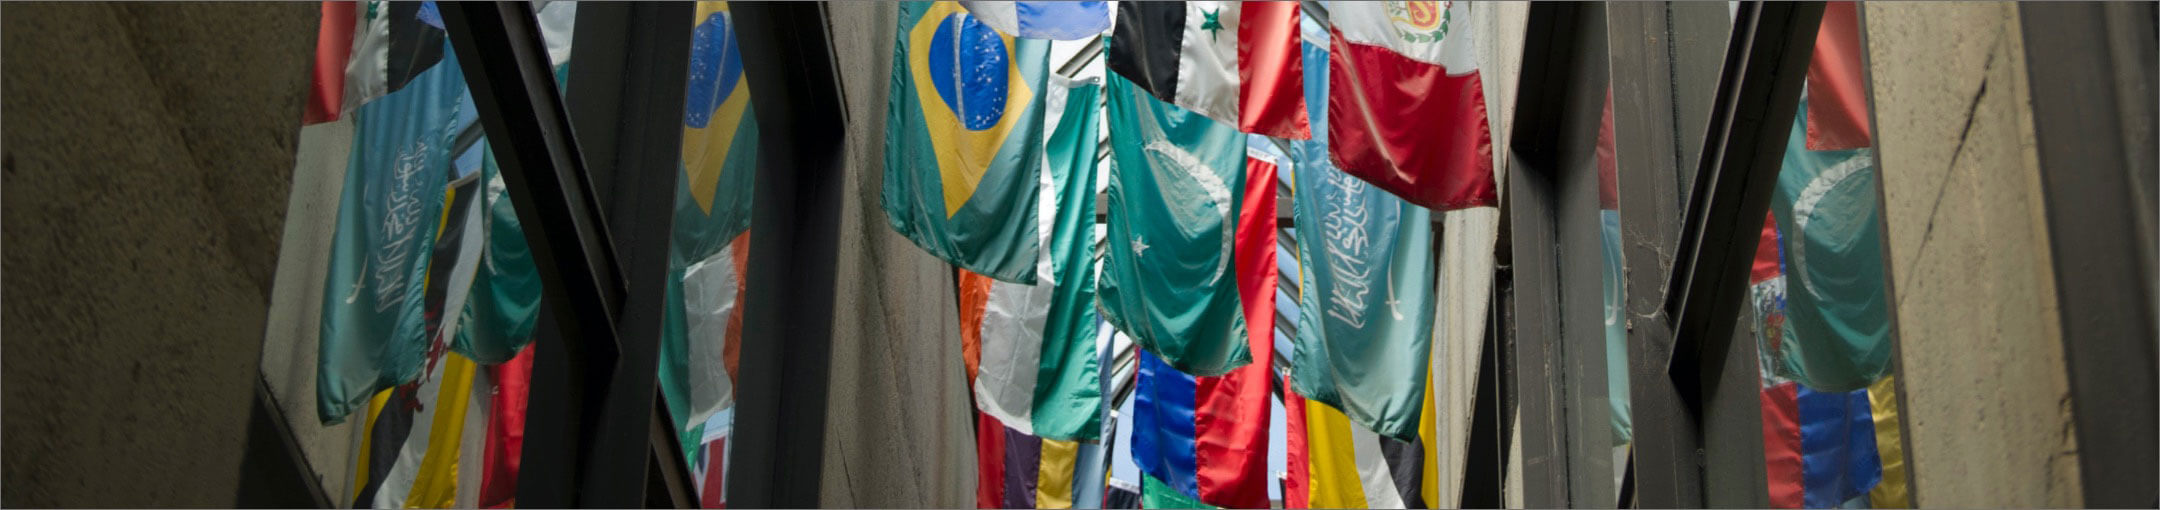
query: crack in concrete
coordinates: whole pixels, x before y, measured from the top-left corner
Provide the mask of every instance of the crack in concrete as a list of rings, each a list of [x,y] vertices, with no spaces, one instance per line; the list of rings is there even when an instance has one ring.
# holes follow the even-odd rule
[[[1968,106],[1965,122],[1958,136],[1958,140],[1953,149],[1943,179],[1938,184],[1938,192],[1931,205],[1927,223],[1920,244],[1916,247],[1911,262],[1903,266],[1910,267],[1924,258],[1925,251],[1931,240],[1940,207],[1944,199],[1977,116],[1977,108],[1987,95],[1990,73],[1997,57],[2000,53],[2000,34],[1998,34],[1996,49],[1991,50],[1981,72],[1981,80]],[[1898,284],[1898,289],[1910,289],[1914,272],[1907,271],[1904,276],[1907,280]],[[1903,307],[1905,299],[1911,293],[1900,293],[1897,299],[1899,306]]]

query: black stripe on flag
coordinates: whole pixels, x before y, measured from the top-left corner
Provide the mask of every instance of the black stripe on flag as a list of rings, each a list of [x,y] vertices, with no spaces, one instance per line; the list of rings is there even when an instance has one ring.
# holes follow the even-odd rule
[[[386,80],[386,93],[398,91],[413,79],[442,60],[446,34],[443,30],[423,22],[420,17],[421,2],[386,2],[388,17],[389,46],[387,50]]]
[[[1186,5],[1182,2],[1141,2],[1127,1],[1118,3],[1117,18],[1109,49],[1108,69],[1126,78],[1162,101],[1173,102],[1176,94],[1178,67],[1182,36],[1186,22]]]
[[[367,482],[355,495],[352,508],[365,508],[372,507],[374,499],[397,460],[398,456],[414,425],[414,411],[417,405],[411,402],[415,397],[412,388],[401,387],[393,389],[392,395],[369,431],[369,463],[364,467],[368,475]]]
[[[1391,477],[1405,508],[1414,509],[1430,508],[1422,498],[1423,452],[1421,441],[1407,442],[1379,435],[1379,445],[1391,472]]]

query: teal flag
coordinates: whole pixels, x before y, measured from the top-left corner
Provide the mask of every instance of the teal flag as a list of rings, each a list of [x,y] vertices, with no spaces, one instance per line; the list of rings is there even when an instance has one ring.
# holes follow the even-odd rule
[[[1293,216],[1299,232],[1299,310],[1304,318],[1293,341],[1292,379],[1299,394],[1342,411],[1349,419],[1377,433],[1405,441],[1417,441],[1433,330],[1436,279],[1430,211],[1409,203],[1333,166],[1326,143],[1328,95],[1325,67],[1307,67],[1306,92],[1314,138],[1288,142],[1293,160]]]
[[[1846,392],[1862,389],[1888,372],[1891,349],[1875,165],[1869,150],[1809,151],[1805,146],[1806,105],[1804,100],[1795,117],[1772,205],[1784,259],[1788,335],[1782,346],[1785,367],[1791,378],[1819,392]]]
[[[1099,114],[1097,106],[1102,87],[1098,81],[1072,82],[1054,76],[1050,103],[1062,110],[1047,143],[1046,191],[1055,191],[1054,223],[1048,245],[1052,282],[1038,282],[1055,286],[1045,324],[1032,416],[1034,434],[1045,439],[1094,441],[1100,439],[1102,394],[1099,387],[1096,343],[1098,321],[1094,309],[1097,273],[1093,251]]]
[[[900,5],[888,101],[886,166],[881,199],[892,227],[920,247],[955,266],[1002,281],[1033,285],[1042,248],[1038,235],[1038,178],[1043,156],[1043,123],[1049,42],[1005,36],[973,16],[955,2],[907,2]]]
[[[482,154],[481,175],[482,189],[478,204],[482,208],[485,245],[461,314],[461,324],[450,348],[482,364],[496,364],[509,360],[532,341],[542,293],[538,271],[490,147],[483,138],[478,148]]]
[[[1106,319],[1142,347],[1184,373],[1196,376],[1217,376],[1251,362],[1232,249],[1243,193],[1246,137],[1231,126],[1162,101],[1113,72],[1106,77],[1113,163],[1108,190],[1108,230],[1104,273],[1099,284],[1099,306]]]
[[[360,107],[355,114],[355,141],[348,165],[323,300],[318,365],[318,414],[324,424],[337,424],[379,390],[416,378],[428,348],[424,315],[425,278],[440,224],[461,97],[466,87],[453,53],[444,52],[444,61],[421,74],[401,89]]]

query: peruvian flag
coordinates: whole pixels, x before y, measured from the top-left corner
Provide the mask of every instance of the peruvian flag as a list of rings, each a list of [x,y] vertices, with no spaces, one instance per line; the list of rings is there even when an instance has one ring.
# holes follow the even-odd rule
[[[1106,66],[1157,98],[1237,127],[1240,131],[1282,138],[1307,139],[1311,137],[1304,101],[1298,3],[1294,2],[1137,2],[1119,2]]]
[[[1466,2],[1346,2],[1333,4],[1328,115],[1328,139],[1334,163],[1342,170],[1417,205],[1440,211],[1496,204],[1491,158],[1493,149],[1480,77],[1475,61],[1474,38]]]

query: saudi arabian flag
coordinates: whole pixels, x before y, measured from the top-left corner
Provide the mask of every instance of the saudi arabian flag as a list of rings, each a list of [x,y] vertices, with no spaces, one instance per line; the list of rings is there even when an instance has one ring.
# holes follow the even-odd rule
[[[442,212],[461,97],[466,86],[454,55],[445,53],[443,62],[413,79],[402,88],[359,108],[355,117],[355,136],[344,184],[322,307],[317,383],[319,419],[326,424],[337,424],[381,389],[412,380],[419,372],[428,347],[424,314],[426,277]]]
[[[1234,127],[1160,100],[1114,73],[1106,76],[1113,162],[1108,192],[1106,260],[1098,290],[1098,303],[1109,323],[1173,367],[1193,376],[1219,376],[1251,361],[1233,254],[1244,181],[1246,137]]]
[[[1315,140],[1297,142],[1293,210],[1300,237],[1300,308],[1305,318],[1294,341],[1292,378],[1299,394],[1339,410],[1352,421],[1381,435],[1416,442],[1427,377],[1434,309],[1434,252],[1430,212],[1339,170],[1325,158],[1323,125],[1315,127]]]
[[[892,228],[931,254],[963,269],[1006,282],[1034,284],[1042,245],[1038,235],[1037,188],[1042,159],[1044,109],[1049,42],[1003,35],[954,2],[907,2],[900,5],[888,103],[883,204]]]

